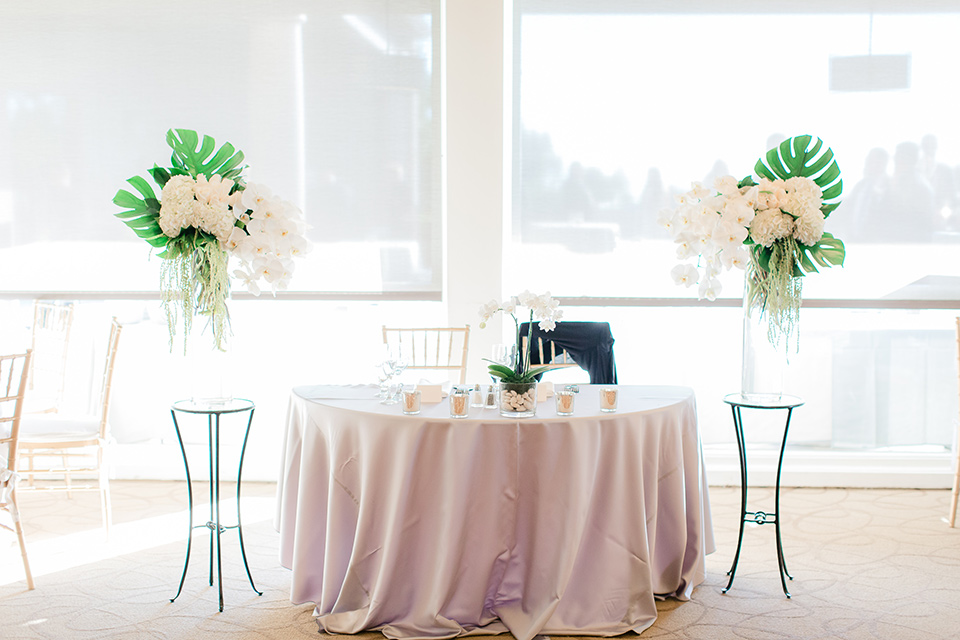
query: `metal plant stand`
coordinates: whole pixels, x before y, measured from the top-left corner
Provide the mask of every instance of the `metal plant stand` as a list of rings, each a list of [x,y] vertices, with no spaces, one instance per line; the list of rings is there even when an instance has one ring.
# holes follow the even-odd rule
[[[782,587],[787,598],[792,597],[787,588],[786,579],[794,580],[787,570],[782,547],[780,523],[780,509],[779,502],[782,465],[791,417],[794,409],[805,403],[800,397],[785,395],[768,399],[747,398],[738,393],[725,396],[723,401],[731,405],[739,455],[741,484],[741,513],[737,549],[730,569],[727,573],[729,580],[727,586],[721,590],[725,593],[732,587],[741,550],[745,522],[750,522],[759,525],[770,523],[775,525],[778,562]],[[777,468],[774,513],[767,513],[761,511],[747,512],[747,465],[741,408],[769,410],[783,410],[787,412]]]
[[[213,586],[214,550],[214,538],[216,541],[216,563],[219,594],[219,611],[223,612],[223,598],[221,556],[221,534],[228,529],[237,528],[241,553],[248,578],[253,589],[259,595],[263,594],[255,587],[245,554],[240,513],[240,497],[243,460],[255,408],[253,401],[243,399],[232,399],[223,401],[183,400],[174,403],[170,409],[185,466],[189,507],[189,533],[184,567],[177,593],[170,601],[175,601],[182,591],[190,557],[193,529],[206,527],[210,532],[209,586]],[[210,476],[209,493],[210,519],[204,524],[194,525],[192,484],[188,460],[176,413],[207,415],[208,460]],[[219,453],[220,435],[220,419],[223,414],[249,413],[238,465],[236,499],[237,525],[222,526],[220,516],[220,457]]]

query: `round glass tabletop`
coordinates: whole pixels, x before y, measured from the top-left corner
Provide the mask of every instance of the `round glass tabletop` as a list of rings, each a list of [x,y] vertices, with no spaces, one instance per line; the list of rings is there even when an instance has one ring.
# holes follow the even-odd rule
[[[723,400],[728,404],[741,407],[763,409],[785,409],[797,407],[803,405],[805,402],[801,397],[783,394],[779,395],[744,395],[740,393],[734,393],[726,395]]]
[[[173,403],[172,410],[188,413],[203,414],[222,414],[240,412],[253,409],[255,406],[253,402],[249,400],[240,398],[191,398],[177,401]]]

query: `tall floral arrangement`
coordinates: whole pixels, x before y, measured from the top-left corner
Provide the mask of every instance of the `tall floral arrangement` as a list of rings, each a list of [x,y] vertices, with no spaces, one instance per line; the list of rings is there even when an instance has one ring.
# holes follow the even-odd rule
[[[526,291],[501,303],[493,299],[480,307],[479,314],[481,318],[480,327],[484,328],[489,320],[498,312],[506,313],[513,318],[515,325],[515,333],[517,361],[513,368],[501,363],[491,362],[488,368],[491,375],[506,383],[525,383],[534,381],[537,376],[556,367],[546,365],[534,367],[530,366],[532,343],[532,327],[534,320],[538,320],[540,329],[545,332],[553,331],[563,312],[559,308],[559,301],[551,297],[549,292],[539,296]],[[526,350],[522,348],[521,327],[517,316],[519,307],[526,307],[529,311],[529,319]]]
[[[819,138],[803,135],[788,139],[766,153],[754,166],[755,175],[738,180],[732,176],[718,177],[710,188],[695,182],[692,189],[678,197],[678,207],[660,212],[660,222],[671,234],[677,246],[677,258],[681,261],[671,272],[676,283],[688,287],[699,285],[699,298],[714,300],[723,288],[718,277],[725,269],[746,269],[746,313],[767,314],[768,338],[773,345],[787,345],[795,334],[802,300],[802,277],[823,267],[842,266],[845,256],[844,242],[824,230],[826,221],[839,204],[843,181],[833,153]]]
[[[112,201],[125,210],[116,214],[162,258],[160,290],[172,346],[178,323],[183,323],[185,352],[194,314],[206,316],[212,329],[215,348],[224,351],[229,327],[228,297],[231,284],[230,259],[234,258],[238,264],[232,273],[252,294],[259,295],[262,283],[274,293],[287,287],[294,270],[294,259],[308,252],[311,247],[305,236],[306,225],[300,210],[289,202],[273,196],[267,187],[244,181],[243,153],[227,142],[218,149],[213,138],[185,128],[167,131],[166,140],[172,150],[171,167],[155,166],[147,171],[160,190],[159,198],[146,178],[135,176],[127,180],[138,194],[120,189]]]

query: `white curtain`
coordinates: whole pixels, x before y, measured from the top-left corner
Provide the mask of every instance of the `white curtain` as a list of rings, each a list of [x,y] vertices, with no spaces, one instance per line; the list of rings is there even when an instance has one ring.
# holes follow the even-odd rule
[[[0,269],[5,275],[3,289],[21,291],[155,291],[159,260],[147,261],[148,247],[112,215],[121,210],[110,202],[127,178],[145,173],[154,164],[170,166],[165,134],[169,128],[194,129],[245,152],[248,177],[303,208],[317,250],[299,267],[291,289],[305,291],[439,291],[441,270],[440,117],[438,84],[439,0],[386,0],[247,2],[173,0],[162,3],[106,1],[77,3],[55,0],[42,3],[4,3],[0,10],[0,52],[5,68],[0,84]]]

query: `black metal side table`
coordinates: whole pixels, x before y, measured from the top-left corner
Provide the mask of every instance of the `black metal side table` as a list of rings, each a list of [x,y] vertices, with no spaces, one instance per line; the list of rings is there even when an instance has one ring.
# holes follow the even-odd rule
[[[259,595],[263,594],[255,587],[245,554],[240,513],[240,497],[243,460],[255,408],[253,401],[243,399],[232,399],[220,401],[184,400],[175,402],[170,408],[185,466],[189,507],[189,534],[184,568],[177,593],[170,601],[175,601],[182,591],[190,557],[193,529],[206,527],[210,532],[209,586],[213,586],[213,569],[214,539],[216,539],[217,580],[219,592],[219,611],[223,612],[223,598],[221,556],[221,534],[228,529],[237,528],[241,553],[248,578],[253,589]],[[208,458],[210,475],[209,490],[210,519],[204,524],[194,525],[192,484],[188,460],[176,413],[207,415]],[[249,413],[238,465],[236,499],[237,525],[222,526],[220,516],[220,419],[223,414],[237,414],[245,412]]]
[[[794,409],[804,404],[803,400],[797,396],[784,395],[768,398],[760,398],[744,397],[741,393],[725,395],[724,402],[731,405],[739,455],[741,484],[741,514],[737,547],[731,568],[727,573],[730,577],[727,586],[721,590],[725,594],[731,587],[734,580],[742,544],[745,523],[750,522],[759,525],[770,523],[775,525],[779,571],[783,590],[787,598],[791,597],[786,584],[786,578],[793,580],[787,569],[783,553],[781,538],[779,497],[782,465],[791,417]],[[747,465],[744,432],[741,412],[742,408],[769,410],[783,410],[787,412],[777,468],[774,512],[769,514],[762,511],[751,512],[747,511]]]

